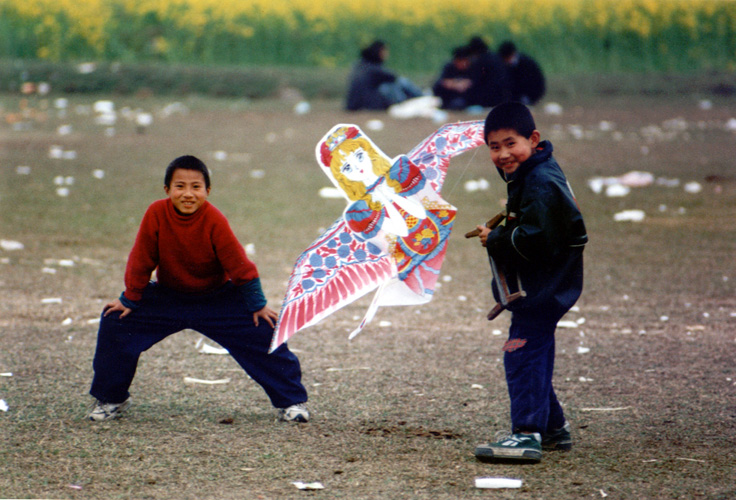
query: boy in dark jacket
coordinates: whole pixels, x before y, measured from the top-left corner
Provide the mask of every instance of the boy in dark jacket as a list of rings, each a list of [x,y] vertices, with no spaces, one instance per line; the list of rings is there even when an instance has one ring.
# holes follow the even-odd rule
[[[164,188],[168,197],[151,203],[143,218],[125,270],[125,292],[105,306],[100,323],[93,366],[94,376],[90,393],[97,401],[88,418],[94,422],[118,418],[130,404],[129,389],[134,377],[140,354],[168,336],[184,329],[196,330],[222,345],[254,380],[262,386],[284,421],[306,422],[310,417],[306,407],[307,393],[302,384],[299,360],[285,344],[268,354],[277,312],[267,306],[256,267],[247,257],[243,247],[235,237],[225,216],[207,200],[210,190],[209,172],[204,163],[192,156],[182,156],[172,161],[165,173]],[[155,270],[157,281],[150,281]]]
[[[478,225],[481,241],[494,265],[505,277],[505,283],[511,290],[524,289],[525,297],[508,303],[507,307],[512,313],[509,339],[504,346],[504,364],[511,405],[511,434],[475,448],[475,456],[482,460],[514,460],[538,462],[542,456],[542,448],[568,450],[572,447],[570,430],[552,385],[555,350],[555,331],[557,323],[579,298],[583,283],[583,249],[588,239],[582,217],[568,182],[553,156],[551,143],[541,140],[529,109],[521,103],[509,102],[495,107],[486,118],[484,134],[491,153],[491,158],[501,176],[507,183],[508,198],[505,224],[491,230]],[[494,273],[493,294],[499,302],[503,292],[498,273]]]

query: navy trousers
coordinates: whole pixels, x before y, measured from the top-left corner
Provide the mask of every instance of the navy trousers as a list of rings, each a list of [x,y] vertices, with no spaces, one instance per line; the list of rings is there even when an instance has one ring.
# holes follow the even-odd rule
[[[227,350],[253,380],[262,386],[275,407],[282,408],[307,401],[307,393],[301,382],[301,369],[298,359],[284,344],[268,355],[273,329],[263,318],[255,327],[252,313],[246,312],[244,299],[234,285],[230,283],[207,295],[194,297],[167,289],[155,283],[150,283],[145,290],[139,307],[121,320],[120,313],[115,312],[101,318],[93,366],[94,374],[90,395],[105,403],[121,403],[129,397],[129,389],[135,374],[140,354],[170,335],[185,329],[196,330],[219,344]]]
[[[565,422],[564,414],[555,394],[552,383],[555,354],[555,332],[557,321],[527,321],[515,313],[512,317],[508,340],[504,347],[504,365],[511,406],[511,414],[512,432],[538,432],[543,434],[562,427]]]

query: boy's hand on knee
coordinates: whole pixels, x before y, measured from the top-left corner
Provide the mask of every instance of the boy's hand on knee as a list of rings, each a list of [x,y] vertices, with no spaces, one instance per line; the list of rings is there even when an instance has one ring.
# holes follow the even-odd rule
[[[108,316],[112,312],[117,311],[121,311],[120,317],[121,319],[125,317],[132,312],[132,309],[125,307],[119,299],[115,299],[115,300],[105,305],[104,310],[104,316]]]
[[[259,326],[259,318],[261,318],[268,322],[271,327],[275,327],[275,324],[278,318],[278,313],[269,307],[265,305],[262,309],[253,313],[253,318],[255,326]]]

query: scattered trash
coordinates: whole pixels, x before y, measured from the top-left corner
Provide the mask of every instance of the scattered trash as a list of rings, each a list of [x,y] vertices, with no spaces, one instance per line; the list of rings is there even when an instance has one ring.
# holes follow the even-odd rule
[[[20,242],[12,240],[6,240],[2,239],[0,242],[0,248],[6,251],[10,251],[23,250],[25,246]]]
[[[220,161],[224,161],[226,160],[228,156],[227,152],[219,150],[212,153],[215,160]]]
[[[321,198],[332,199],[339,199],[344,197],[343,191],[341,189],[334,187],[324,187],[319,190],[319,195]]]
[[[245,250],[248,255],[251,256],[255,255],[256,252],[255,245],[254,243],[249,243],[244,246],[244,248]]]
[[[68,488],[76,490],[82,490],[83,488],[83,486],[74,484],[71,484],[67,485]]]
[[[318,482],[305,483],[300,481],[298,481],[291,483],[296,487],[301,490],[319,490],[324,489],[324,485],[322,483]]]
[[[503,335],[501,334],[503,333],[502,331],[498,329],[494,329],[492,332],[492,335],[497,336]]]
[[[700,463],[706,463],[706,460],[688,458],[680,457],[676,457],[675,460],[688,461]]]
[[[560,328],[576,328],[580,325],[575,321],[569,320],[562,320],[558,322],[557,327]]]
[[[443,283],[444,282],[448,282],[452,281],[452,276],[448,275],[444,275],[442,278]]]
[[[645,212],[641,210],[635,209],[628,209],[614,214],[614,220],[619,222],[623,221],[640,222],[645,218]]]
[[[392,322],[390,321],[384,320],[379,322],[379,327],[388,327],[392,325]]]
[[[465,182],[464,187],[467,192],[481,191],[488,190],[490,185],[487,179],[482,178],[477,180],[470,180]]]
[[[602,489],[600,489],[599,492],[601,496],[602,497],[604,498],[608,496],[608,494]]]
[[[61,304],[62,302],[62,298],[43,298],[41,301],[42,304]]]
[[[388,114],[393,118],[401,119],[422,118],[434,118],[441,105],[441,100],[439,97],[431,96],[422,96],[409,99],[397,104],[391,105],[388,109]]]
[[[612,411],[619,411],[628,410],[632,408],[631,406],[627,406],[625,407],[610,407],[590,408],[592,407],[586,408],[579,408],[579,411],[588,412],[607,411],[605,412]]]
[[[31,171],[31,167],[29,166],[17,166],[16,169],[16,173],[19,175],[30,175]]]
[[[582,377],[579,377],[579,381],[582,382],[590,382],[594,381],[594,379],[585,377],[580,376]]]
[[[696,194],[702,191],[702,187],[700,183],[693,181],[685,184],[684,187],[685,192],[692,194]]]
[[[366,124],[366,128],[369,130],[374,131],[379,131],[384,129],[384,122],[378,119],[371,119],[373,120],[369,120]]]
[[[255,169],[251,171],[250,172],[250,177],[254,179],[259,179],[265,177],[265,171],[260,169]]]
[[[507,488],[521,488],[523,480],[517,479],[490,477],[481,477],[479,478],[475,478],[475,487],[478,488],[488,489]]]
[[[612,184],[607,186],[605,190],[605,195],[610,198],[617,197],[624,197],[630,194],[631,188],[622,184],[615,183],[617,184]]]
[[[366,370],[370,370],[370,368],[368,367],[345,368],[340,368],[330,367],[332,368],[328,368],[324,371],[330,372],[347,371]]]
[[[6,400],[0,399],[0,411],[7,412],[9,409],[9,407],[5,401]]]
[[[481,391],[485,387],[479,384],[472,384],[471,387],[471,389],[480,389]]]
[[[229,378],[213,380],[207,380],[190,377],[184,377],[184,383],[197,384],[214,385],[223,384],[227,384],[232,380]]]
[[[544,109],[545,114],[555,116],[559,116],[563,114],[563,109],[561,105],[552,101],[551,103],[545,104]]]
[[[68,317],[64,320],[63,320],[61,324],[64,326],[67,326],[72,324],[73,322],[72,318]]]
[[[467,301],[467,297],[463,295],[461,295],[457,297],[457,300],[463,302]]]
[[[578,346],[577,349],[577,353],[580,354],[585,354],[589,352],[590,352],[590,348],[582,346]]]
[[[4,373],[0,373],[0,377],[12,377],[13,375],[13,373],[11,372],[2,372]]]
[[[195,345],[198,351],[203,354],[215,354],[220,355],[229,354],[229,351],[227,349],[210,345],[206,343],[200,338]]]
[[[309,102],[305,101],[299,101],[294,107],[294,113],[298,115],[303,115],[309,113],[311,110],[311,106]]]

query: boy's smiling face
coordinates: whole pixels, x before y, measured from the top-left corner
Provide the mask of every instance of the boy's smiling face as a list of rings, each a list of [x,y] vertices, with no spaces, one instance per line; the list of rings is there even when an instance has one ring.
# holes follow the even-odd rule
[[[178,212],[184,215],[190,215],[196,212],[206,201],[210,191],[206,186],[204,175],[200,171],[179,168],[174,171],[169,186],[165,186],[165,190]]]
[[[488,133],[487,138],[492,160],[495,165],[504,172],[507,176],[515,172],[522,163],[531,157],[540,140],[540,135],[538,131],[534,130],[529,138],[524,137],[512,129],[499,129]]]

